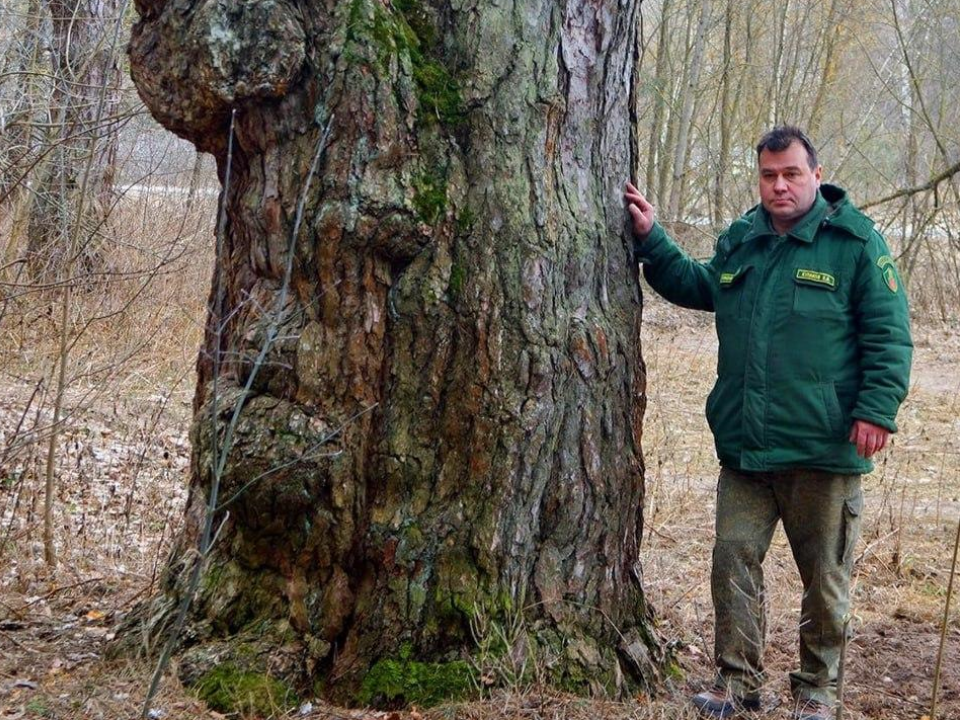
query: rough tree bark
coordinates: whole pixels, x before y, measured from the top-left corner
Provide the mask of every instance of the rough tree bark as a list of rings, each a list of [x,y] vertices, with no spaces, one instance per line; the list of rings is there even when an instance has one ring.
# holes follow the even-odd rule
[[[158,121],[215,156],[223,179],[230,113],[237,110],[223,258],[224,302],[213,308],[198,366],[191,490],[184,531],[170,558],[163,592],[145,613],[147,637],[162,636],[189,573],[211,481],[211,455],[237,402],[245,403],[220,489],[222,528],[203,575],[182,654],[180,676],[193,683],[224,664],[319,688],[337,702],[424,701],[464,690],[477,617],[492,624],[522,615],[539,662],[552,680],[570,688],[617,693],[654,680],[660,658],[641,586],[638,553],[644,485],[640,443],[646,377],[640,355],[640,296],[625,237],[620,192],[638,151],[631,135],[638,1],[481,3],[362,0],[136,0],[140,16],[129,47],[132,75],[142,97]],[[279,335],[248,396],[241,391],[255,364],[283,278],[296,207],[321,135],[329,123],[330,136],[294,247],[291,296],[283,309]],[[221,357],[216,429],[211,421],[214,357]],[[226,318],[221,346],[215,346],[217,316]]]

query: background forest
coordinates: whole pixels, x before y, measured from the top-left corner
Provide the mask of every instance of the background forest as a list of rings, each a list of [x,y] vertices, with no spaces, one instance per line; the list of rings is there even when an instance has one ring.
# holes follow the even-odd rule
[[[190,458],[189,425],[214,260],[219,184],[212,159],[157,125],[134,91],[124,50],[137,12],[130,0],[0,0],[0,718],[131,717],[139,713],[153,666],[140,660],[103,660],[116,623],[134,602],[155,593],[166,553],[182,525]],[[639,167],[625,168],[656,206],[659,216],[696,256],[708,257],[717,231],[756,202],[754,142],[773,123],[799,123],[819,146],[826,181],[845,187],[882,227],[908,287],[917,348],[912,393],[901,412],[901,431],[867,483],[868,506],[857,564],[855,637],[848,652],[848,717],[917,718],[929,712],[954,531],[960,511],[960,374],[960,2],[956,0],[701,0],[642,2],[636,88],[621,89],[634,98]],[[686,695],[709,679],[712,624],[708,573],[716,462],[701,406],[712,382],[716,345],[709,317],[668,307],[644,287],[643,348],[648,375],[644,444],[647,490],[643,541],[644,585],[676,664],[662,694],[622,704],[576,699],[538,686],[542,673],[517,654],[481,653],[476,670],[478,701],[430,710],[437,717],[686,717]],[[393,717],[385,713],[336,710],[266,685],[230,692],[185,690],[172,673],[150,704],[155,717],[219,717],[235,711],[248,716]],[[771,553],[770,696],[786,698],[785,674],[794,651],[798,581],[782,533]],[[960,612],[949,611],[939,717],[960,718]],[[480,648],[523,644],[523,619],[510,624],[476,621]]]

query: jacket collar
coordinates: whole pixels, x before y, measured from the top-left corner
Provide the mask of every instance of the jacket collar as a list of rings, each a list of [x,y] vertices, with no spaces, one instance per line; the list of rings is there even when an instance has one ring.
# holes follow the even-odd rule
[[[820,189],[820,193],[828,203],[828,211],[824,219],[824,223],[842,230],[855,237],[865,240],[869,239],[874,229],[874,222],[853,205],[844,190],[836,186],[824,183]]]
[[[788,232],[786,236],[808,243],[812,243],[824,219],[831,209],[830,205],[818,189],[812,206]],[[751,228],[743,238],[743,242],[767,235],[774,236],[778,235],[772,224],[769,214],[762,205],[758,205],[754,214]]]

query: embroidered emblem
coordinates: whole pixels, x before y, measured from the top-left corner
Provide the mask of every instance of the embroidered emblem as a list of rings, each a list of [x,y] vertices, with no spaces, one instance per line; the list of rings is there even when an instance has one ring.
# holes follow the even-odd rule
[[[884,255],[877,259],[877,264],[880,269],[885,284],[892,293],[897,293],[899,286],[894,260],[888,255]]]
[[[732,272],[724,272],[719,275],[719,285],[726,287],[732,285],[742,277],[749,268],[750,266],[746,267],[741,267]]]
[[[836,279],[833,275],[824,272],[806,269],[797,269],[795,279],[802,281],[827,287],[834,289],[836,288]]]
[[[895,269],[894,269],[893,265],[887,265],[882,271],[883,277],[886,285],[891,292],[897,293],[898,289],[898,282]]]

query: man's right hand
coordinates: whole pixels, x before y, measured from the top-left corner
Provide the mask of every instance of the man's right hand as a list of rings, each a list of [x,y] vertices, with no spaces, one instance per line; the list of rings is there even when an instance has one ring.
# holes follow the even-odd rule
[[[655,213],[655,209],[632,183],[627,182],[625,187],[624,198],[627,210],[631,217],[633,231],[637,240],[642,241],[649,235],[653,228]]]

